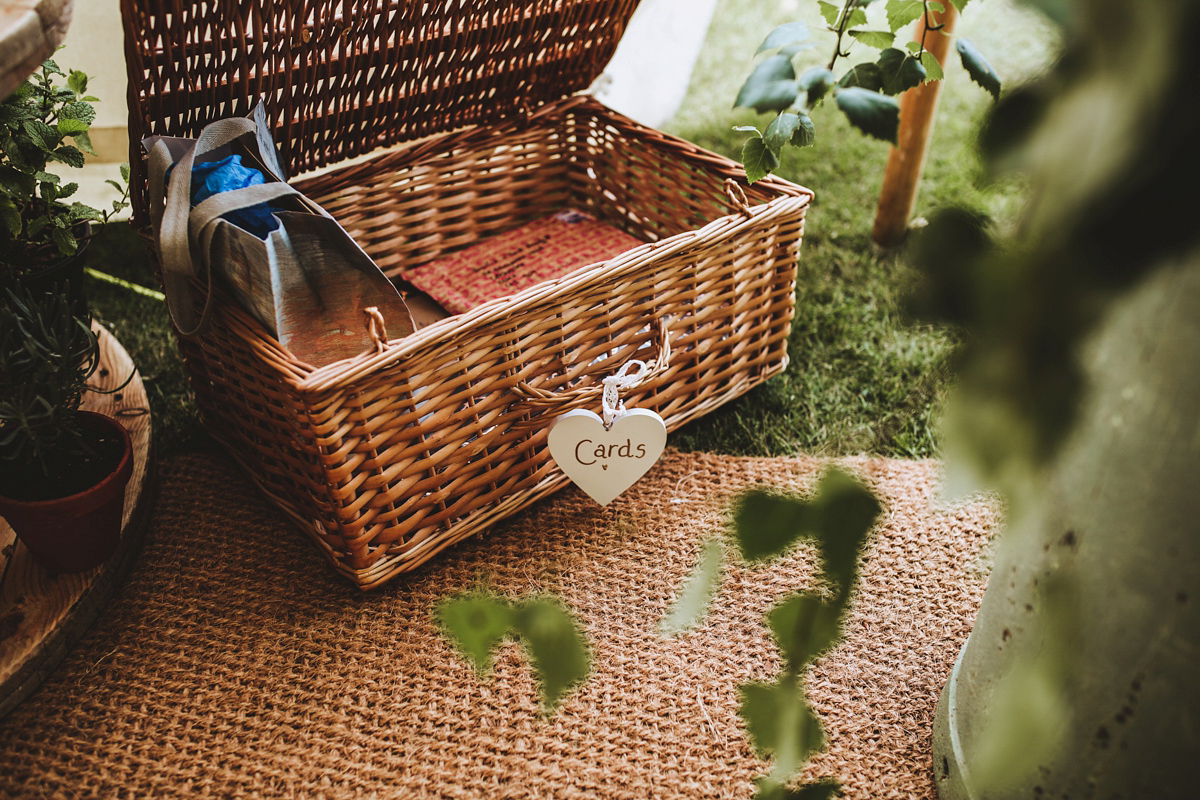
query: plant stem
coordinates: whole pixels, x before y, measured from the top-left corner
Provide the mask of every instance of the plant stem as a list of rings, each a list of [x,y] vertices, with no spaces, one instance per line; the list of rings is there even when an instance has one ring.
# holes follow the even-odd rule
[[[855,0],[845,0],[838,23],[836,32],[837,38],[833,55],[827,69],[832,70],[839,56],[849,56],[848,52],[842,52],[841,45],[845,31],[848,26],[848,21],[851,8]]]
[[[924,2],[923,7],[924,25],[921,33],[920,50],[916,56],[919,60],[926,50],[925,44],[926,36],[931,30],[936,31],[940,31],[945,27],[944,23],[938,24],[934,24],[928,2]]]

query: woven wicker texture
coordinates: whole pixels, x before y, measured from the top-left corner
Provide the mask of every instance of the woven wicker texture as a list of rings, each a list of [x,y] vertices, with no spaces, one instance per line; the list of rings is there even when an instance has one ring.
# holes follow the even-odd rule
[[[599,405],[601,381],[632,359],[647,360],[668,344],[673,354],[669,370],[631,391],[625,404],[657,410],[672,431],[783,370],[795,295],[796,257],[812,192],[773,177],[747,188],[740,165],[663,133],[646,128],[573,91],[586,84],[605,61],[635,4],[632,0],[391,3],[315,3],[238,3],[123,2],[131,94],[131,137],[153,133],[193,135],[203,123],[247,110],[249,101],[264,93],[286,161],[294,171],[339,162],[324,173],[300,178],[294,185],[330,212],[391,278],[569,207],[581,211],[644,244],[589,267],[433,324],[401,340],[378,338],[376,351],[317,370],[293,357],[226,298],[219,302],[210,331],[181,347],[204,420],[262,488],[316,543],[347,579],[366,589],[380,584],[567,483],[545,449],[545,431],[556,412]],[[481,123],[343,165],[351,155],[471,123]],[[134,196],[142,219],[145,197]]]
[[[742,459],[670,452],[632,491],[602,510],[575,489],[562,492],[377,593],[362,594],[323,567],[318,555],[243,480],[224,457],[190,456],[163,464],[161,492],[140,561],[121,595],[42,687],[0,723],[0,796],[175,797],[749,798],[765,765],[753,756],[737,715],[737,684],[774,675],[779,660],[761,618],[782,596],[814,585],[812,554],[804,548],[769,568],[731,567],[703,627],[673,639],[660,639],[656,627],[708,536],[723,524],[729,496],[750,482],[809,489],[826,463],[811,459]],[[976,562],[998,520],[994,507],[981,501],[943,508],[934,503],[936,463],[853,459],[842,462],[868,479],[887,507],[868,548],[862,587],[851,608],[846,641],[813,667],[809,696],[827,729],[830,746],[810,767],[807,777],[834,776],[845,783],[848,798],[935,798],[929,741],[935,702],[975,614],[985,584]],[[529,667],[515,644],[501,647],[490,679],[481,681],[433,626],[430,613],[439,597],[482,582],[513,596],[555,592],[579,618],[593,647],[594,673],[551,717],[541,716]]]
[[[440,0],[436,2],[337,0],[298,3],[273,0],[120,0],[126,28],[125,54],[130,80],[131,163],[136,173],[141,159],[137,143],[148,134],[195,137],[206,124],[225,117],[247,115],[260,97],[266,100],[288,172],[293,175],[388,146],[469,125],[493,122],[586,88],[610,59],[638,0]]]

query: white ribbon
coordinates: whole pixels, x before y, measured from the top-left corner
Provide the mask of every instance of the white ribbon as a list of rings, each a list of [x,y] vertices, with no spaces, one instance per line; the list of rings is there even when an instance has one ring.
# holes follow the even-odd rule
[[[608,430],[616,420],[627,413],[624,403],[620,398],[620,392],[627,389],[633,388],[640,384],[649,370],[647,363],[639,360],[631,360],[623,365],[617,373],[602,380],[603,387],[602,402],[602,415],[604,427]],[[637,369],[634,374],[628,373],[631,368]]]

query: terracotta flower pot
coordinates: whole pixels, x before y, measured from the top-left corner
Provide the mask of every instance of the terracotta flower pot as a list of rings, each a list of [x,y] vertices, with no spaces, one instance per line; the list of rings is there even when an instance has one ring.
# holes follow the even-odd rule
[[[120,541],[125,490],[133,471],[133,453],[131,440],[121,423],[102,414],[80,410],[86,430],[119,435],[124,445],[119,463],[88,489],[56,499],[31,501],[14,499],[0,494],[0,513],[40,564],[53,572],[82,572],[100,565],[114,553]]]

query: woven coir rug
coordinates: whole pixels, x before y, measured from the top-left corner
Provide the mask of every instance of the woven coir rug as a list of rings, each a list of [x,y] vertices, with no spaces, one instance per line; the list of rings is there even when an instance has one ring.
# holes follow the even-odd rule
[[[782,596],[814,585],[814,555],[803,548],[768,568],[730,567],[704,626],[668,640],[656,628],[699,553],[703,539],[723,526],[730,496],[753,482],[809,489],[827,462],[805,459],[745,459],[671,452],[627,494],[604,510],[570,488],[380,590],[366,594],[344,583],[221,456],[188,456],[161,464],[161,489],[143,551],[122,593],[38,691],[0,722],[0,795],[24,797],[168,797],[749,798],[766,765],[755,757],[737,717],[739,683],[772,678],[779,662],[762,617]],[[827,731],[830,747],[809,765],[806,777],[837,777],[851,798],[934,798],[929,741],[935,702],[975,615],[985,585],[978,558],[999,519],[995,506],[982,501],[947,507],[937,505],[935,462],[852,459],[840,462],[867,480],[885,502],[843,642],[809,673],[809,696]],[[593,673],[550,717],[540,713],[537,687],[517,644],[502,645],[490,678],[482,681],[432,624],[431,612],[440,596],[483,583],[514,596],[553,592],[579,617],[592,646]]]

